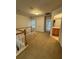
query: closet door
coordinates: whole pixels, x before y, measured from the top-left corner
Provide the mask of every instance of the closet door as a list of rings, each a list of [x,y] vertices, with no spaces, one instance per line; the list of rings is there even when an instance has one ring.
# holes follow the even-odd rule
[[[36,22],[37,26],[36,24],[36,30],[40,32],[44,32],[44,17],[42,16],[38,17],[37,18],[37,24]]]

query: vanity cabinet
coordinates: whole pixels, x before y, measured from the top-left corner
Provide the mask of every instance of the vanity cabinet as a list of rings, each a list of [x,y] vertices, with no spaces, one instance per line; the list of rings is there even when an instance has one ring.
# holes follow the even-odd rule
[[[60,28],[52,28],[52,36],[59,36],[59,34]]]

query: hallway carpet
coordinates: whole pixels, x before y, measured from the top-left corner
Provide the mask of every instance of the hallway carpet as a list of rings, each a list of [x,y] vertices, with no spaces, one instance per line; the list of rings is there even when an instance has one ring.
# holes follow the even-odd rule
[[[42,32],[44,33],[38,32],[36,34],[30,37],[29,36],[29,40],[27,37],[28,45],[29,45],[21,54],[16,57],[16,59],[62,59],[62,49],[60,45],[56,40],[51,38],[48,33],[46,33]]]

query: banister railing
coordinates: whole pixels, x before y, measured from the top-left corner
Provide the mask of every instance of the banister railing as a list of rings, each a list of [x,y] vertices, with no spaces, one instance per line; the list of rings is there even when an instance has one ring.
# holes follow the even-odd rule
[[[32,27],[30,26],[31,27],[26,27],[16,28],[16,37],[20,37],[19,38],[22,43],[22,47],[20,49],[19,47],[18,53],[21,49],[22,48],[28,46],[27,40],[27,36],[29,32],[28,33],[29,29],[31,33],[32,31]],[[18,40],[18,39],[17,38],[17,40]],[[24,45],[23,46],[23,44],[24,44]]]
[[[23,34],[24,34],[25,38],[24,42],[25,40],[25,46],[27,44],[26,41],[26,34],[28,34],[27,28],[29,30],[30,27],[30,32],[32,32],[32,27],[30,26],[28,27],[24,27],[16,28],[16,35]]]
[[[23,39],[25,42],[24,42],[26,46],[26,29],[25,31],[25,29],[23,30],[16,29],[18,30],[16,31],[20,31],[16,33],[17,36],[22,34],[23,36],[24,34],[24,39]]]

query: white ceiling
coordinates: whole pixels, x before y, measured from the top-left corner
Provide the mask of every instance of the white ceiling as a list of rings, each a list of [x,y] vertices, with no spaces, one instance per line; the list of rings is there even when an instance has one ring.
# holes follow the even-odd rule
[[[36,9],[37,9],[42,12],[42,16],[43,15],[46,13],[51,12],[56,9],[60,7],[61,7],[62,1],[63,0],[16,0],[16,13],[19,14],[26,16],[28,15],[29,16],[35,16],[29,12],[31,12],[31,10]]]

